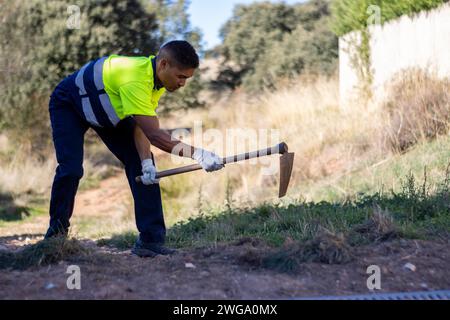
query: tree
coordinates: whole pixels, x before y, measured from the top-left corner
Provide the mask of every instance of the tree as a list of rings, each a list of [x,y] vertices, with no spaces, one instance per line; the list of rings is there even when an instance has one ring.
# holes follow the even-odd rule
[[[190,4],[190,0],[148,0],[147,7],[149,11],[155,13],[158,23],[158,34],[159,42],[163,43],[170,40],[176,39],[195,40],[192,34],[200,32],[196,29],[191,27],[189,16],[187,12]]]
[[[227,61],[218,78],[226,81],[226,85],[233,88],[241,83],[246,88],[252,91],[257,91],[268,86],[274,86],[278,78],[290,78],[302,73],[320,73],[331,74],[335,71],[338,52],[338,44],[337,37],[331,32],[328,22],[330,14],[329,8],[330,4],[328,0],[315,0],[304,4],[288,5],[284,3],[273,3],[267,2],[236,6],[232,17],[223,27],[221,31],[223,42],[221,50]],[[231,69],[230,65],[238,66]]]
[[[204,54],[201,31],[197,28],[192,27],[188,11],[190,0],[150,0],[147,4],[147,9],[155,14],[158,22],[158,41],[161,45],[171,40],[185,40],[189,42],[194,46],[202,57]],[[161,98],[160,103],[159,113],[164,114],[183,109],[203,107],[206,103],[200,99],[199,95],[205,86],[200,76],[201,70],[196,72],[193,78],[189,80],[187,86],[174,93],[166,94]]]
[[[318,74],[330,75],[336,70],[338,51],[338,42],[336,36],[328,29],[326,25],[321,25],[310,31],[307,30],[300,24],[293,32],[285,35],[282,41],[273,43],[268,49],[266,54],[255,63],[254,72],[247,74],[243,81],[248,87],[253,88],[273,87],[280,78],[293,78],[303,73],[311,75]]]
[[[50,92],[62,78],[77,70],[89,60],[109,54],[144,55],[156,51],[157,43],[154,33],[157,27],[155,15],[144,8],[139,0],[119,0],[115,1],[101,0],[78,0],[76,6],[72,6],[73,2],[62,0],[44,1],[36,0],[26,1],[6,1],[2,3],[0,31],[0,66],[8,66],[8,72],[3,72],[0,77],[0,87],[3,93],[0,108],[0,124],[3,129],[7,129],[20,139],[33,141],[33,147],[38,147],[49,138],[47,105]]]
[[[282,40],[284,34],[292,32],[295,28],[296,24],[294,11],[286,4],[276,4],[265,2],[251,5],[239,5],[235,7],[232,18],[222,27],[220,33],[224,43],[223,46],[225,57],[238,64],[241,69],[251,69],[254,63],[266,52],[267,46],[274,42],[278,42]]]

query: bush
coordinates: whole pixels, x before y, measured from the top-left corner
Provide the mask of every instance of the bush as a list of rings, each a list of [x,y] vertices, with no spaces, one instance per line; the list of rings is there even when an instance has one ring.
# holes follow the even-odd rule
[[[317,27],[314,31],[308,31],[303,26],[299,26],[291,33],[286,34],[281,42],[274,42],[268,50],[267,54],[262,57],[255,64],[255,68],[254,72],[247,74],[243,81],[246,86],[251,88],[274,87],[277,82],[280,78],[294,78],[303,73],[310,75],[318,75],[316,74],[330,75],[336,70],[338,51],[338,41],[331,31],[330,32],[325,24]]]
[[[395,151],[404,151],[418,142],[421,141],[434,138],[439,135],[447,133],[450,127],[450,79],[441,80],[430,74],[419,69],[410,69],[397,74],[393,79],[386,99],[383,105],[388,117],[387,121],[388,125],[383,136],[383,137],[389,148]]]
[[[382,24],[386,22],[406,14],[410,15],[425,10],[430,10],[437,7],[449,0],[399,0],[395,1],[387,0],[335,0],[332,4],[333,21],[332,25],[333,29],[338,36],[341,36],[355,30],[364,30],[372,20],[369,18],[371,14],[367,9],[371,6],[376,6],[380,7],[380,19]]]

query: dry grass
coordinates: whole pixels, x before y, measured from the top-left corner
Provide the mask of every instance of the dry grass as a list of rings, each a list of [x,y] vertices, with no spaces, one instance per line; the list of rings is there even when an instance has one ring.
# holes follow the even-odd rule
[[[401,233],[397,227],[392,216],[386,211],[376,206],[372,212],[371,216],[364,222],[341,232],[331,231],[321,226],[317,230],[311,239],[304,241],[295,241],[288,237],[283,247],[277,248],[269,248],[259,245],[254,245],[248,248],[246,252],[238,257],[239,262],[248,265],[255,267],[264,267],[284,272],[295,272],[301,269],[302,264],[311,262],[329,264],[344,264],[350,262],[354,259],[353,250],[359,245],[367,244],[392,240],[401,237]]]
[[[35,267],[45,266],[57,263],[60,261],[69,259],[75,256],[86,255],[90,254],[90,250],[81,245],[79,241],[75,239],[67,239],[60,237],[58,237],[46,240],[25,247],[16,252],[6,251],[0,251],[0,269],[15,269],[22,270]]]
[[[25,194],[43,195],[48,193],[52,184],[57,164],[53,149],[49,150],[47,159],[43,160],[30,154],[27,148],[23,148],[16,146],[5,136],[1,134],[0,139],[0,193],[6,193],[18,197]],[[88,187],[100,180],[116,173],[113,167],[119,166],[119,164],[106,148],[99,143],[89,144],[86,151],[87,155],[83,163],[84,173],[84,182],[82,179],[82,188],[84,183]]]
[[[236,92],[227,99],[209,103],[211,108],[204,110],[193,110],[177,114],[161,121],[164,127],[194,127],[195,121],[203,121],[203,132],[212,127],[224,136],[220,141],[204,141],[203,147],[211,149],[224,156],[272,146],[281,141],[285,141],[296,155],[291,186],[299,186],[306,180],[317,180],[327,176],[350,170],[362,158],[375,158],[379,153],[377,134],[381,116],[376,109],[367,110],[366,105],[359,105],[350,110],[340,108],[338,104],[338,83],[336,78],[309,78],[305,77],[290,85],[274,91],[268,91],[256,97],[250,97],[241,92]],[[198,207],[197,199],[201,198],[204,203],[224,204],[227,200],[227,196],[237,205],[253,204],[276,199],[278,183],[278,172],[274,175],[264,175],[262,170],[270,167],[278,169],[278,157],[270,157],[259,160],[230,165],[223,171],[209,175],[203,173],[188,175],[184,178],[175,177],[162,182],[169,190],[177,183],[189,192],[186,197],[179,195],[187,205],[186,209]],[[236,128],[245,130],[250,129],[259,135],[253,136],[248,132],[235,139],[232,148],[227,147],[227,130]],[[260,129],[275,130],[280,134],[273,138],[260,134]],[[197,146],[200,139],[197,135],[186,136],[185,141]],[[160,153],[157,158],[163,161],[166,167],[173,167],[181,164],[172,163]]]
[[[11,194],[19,198],[23,195],[32,194],[42,195],[48,193],[52,184],[57,164],[55,159],[52,157],[44,161],[35,159],[18,153],[9,161],[1,164],[0,171],[0,192]],[[84,169],[87,186],[91,186],[93,182],[108,176],[107,172],[111,170],[105,165],[94,166],[91,161],[85,161],[83,165]]]
[[[296,154],[289,197],[294,198],[302,197],[297,193],[307,184],[326,178],[338,177],[386,160],[402,148],[446,132],[448,128],[449,90],[448,81],[437,79],[430,74],[406,70],[402,81],[393,82],[392,91],[384,104],[361,102],[347,108],[340,108],[339,103],[338,82],[336,78],[304,77],[288,85],[284,84],[277,90],[265,92],[258,96],[248,96],[243,92],[237,91],[221,100],[210,101],[207,109],[181,112],[161,121],[165,127],[194,127],[195,121],[203,121],[203,132],[212,128],[223,135],[222,141],[203,141],[203,147],[211,149],[224,156],[273,145],[284,140]],[[182,201],[182,205],[175,208],[185,216],[202,206],[198,199],[203,201],[203,207],[233,202],[236,206],[251,205],[276,199],[276,190],[278,186],[278,175],[264,176],[262,169],[269,167],[278,167],[277,156],[229,166],[221,172],[208,175],[203,173],[167,179],[163,184],[167,190],[181,190],[174,197]],[[263,139],[261,135],[243,134],[236,140],[232,148],[227,147],[226,138],[227,129],[253,129],[257,134],[260,129],[278,129],[279,137]],[[201,138],[196,134],[186,136],[184,140],[197,146]],[[179,166],[163,155],[158,155],[166,167]]]
[[[321,228],[314,238],[305,242],[299,241],[292,241],[281,248],[273,249],[264,249],[250,248],[242,255],[238,257],[239,262],[247,265],[251,265],[255,267],[263,267],[283,272],[294,272],[298,271],[302,264],[311,262],[329,264],[344,264],[353,260],[352,249],[348,243],[344,234],[337,234],[323,228]]]
[[[0,168],[0,191],[4,193],[8,193],[16,195],[31,193],[41,194],[46,193],[51,185],[56,165],[56,161],[52,158],[45,161],[39,161],[23,154],[16,153],[8,163],[3,163]]]
[[[374,209],[370,217],[363,223],[354,227],[351,233],[360,237],[363,237],[367,240],[371,242],[381,242],[397,238],[401,236],[401,233],[398,229],[394,222],[394,220],[390,213],[377,205]]]
[[[387,125],[384,131],[387,146],[395,151],[404,151],[420,141],[437,137],[439,135],[447,133],[450,126],[450,79],[438,79],[434,74],[417,69],[411,69],[403,72],[394,77],[390,86],[388,97],[382,107],[387,111]]]
[[[208,129],[215,129],[222,139],[216,140],[201,136],[202,132],[184,136],[183,140],[196,146],[214,150],[219,154],[225,156],[271,146],[284,140],[296,155],[288,199],[304,198],[311,201],[304,186],[324,178],[333,179],[388,158],[394,148],[385,148],[386,131],[393,146],[402,146],[444,132],[448,128],[446,114],[448,107],[448,83],[412,73],[397,83],[384,108],[356,102],[351,108],[340,108],[339,103],[338,81],[336,77],[302,77],[294,83],[281,85],[277,90],[264,92],[258,96],[248,96],[239,90],[227,96],[209,101],[208,108],[182,111],[160,120],[163,128],[195,127],[195,121],[203,121],[203,134]],[[170,225],[176,222],[209,210],[225,206],[229,208],[255,205],[268,201],[277,201],[278,175],[278,157],[274,156],[230,165],[220,172],[209,174],[202,171],[163,179],[161,183],[166,217]],[[18,195],[30,192],[44,193],[49,191],[56,164],[52,157],[45,162],[37,162],[28,157],[16,156],[0,166],[0,192]],[[96,181],[104,177],[97,161],[86,160],[85,165],[85,185],[95,187]],[[158,170],[194,163],[187,159],[175,162],[167,155],[153,148],[157,158]],[[231,128],[244,130],[229,143],[227,133]],[[260,129],[275,130],[278,136],[270,137],[270,133],[265,135]],[[275,175],[263,175],[266,168],[275,168]],[[386,109],[390,110],[391,117],[385,117]],[[403,122],[396,121],[399,115]],[[103,152],[95,149],[94,154]],[[0,139],[0,145],[6,143]]]

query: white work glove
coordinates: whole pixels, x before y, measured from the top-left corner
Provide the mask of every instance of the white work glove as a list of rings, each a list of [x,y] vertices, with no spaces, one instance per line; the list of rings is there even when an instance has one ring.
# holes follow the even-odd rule
[[[141,178],[143,184],[146,185],[158,184],[160,180],[156,179],[156,175],[157,171],[152,159],[147,159],[142,161],[142,171],[143,175]]]
[[[205,171],[210,172],[216,171],[222,169],[224,166],[220,157],[213,153],[199,148],[197,148],[194,153],[192,157],[195,160],[200,164]]]

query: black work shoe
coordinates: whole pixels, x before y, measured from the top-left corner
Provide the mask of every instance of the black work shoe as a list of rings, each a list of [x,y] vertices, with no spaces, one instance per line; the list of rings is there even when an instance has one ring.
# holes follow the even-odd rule
[[[135,244],[131,252],[136,255],[140,257],[151,257],[149,258],[155,257],[158,255],[171,255],[176,253],[176,250],[165,247],[160,243],[145,243],[138,239]]]

